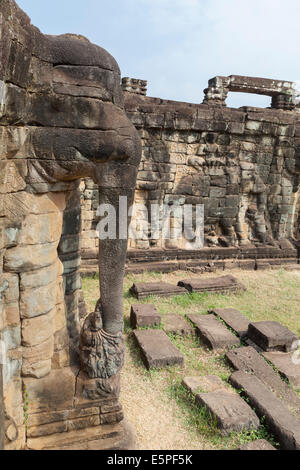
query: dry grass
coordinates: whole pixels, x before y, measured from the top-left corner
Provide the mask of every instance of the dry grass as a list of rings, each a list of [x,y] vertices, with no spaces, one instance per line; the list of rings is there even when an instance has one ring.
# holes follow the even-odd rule
[[[265,429],[262,428],[259,435],[234,435],[224,439],[194,405],[192,398],[180,386],[183,376],[214,374],[220,376],[223,380],[227,380],[231,372],[222,355],[210,352],[199,346],[197,339],[176,337],[170,338],[186,357],[184,367],[176,367],[160,370],[146,371],[140,359],[132,338],[129,323],[130,305],[138,302],[127,293],[133,282],[162,281],[177,283],[179,279],[190,277],[200,277],[196,274],[176,272],[169,274],[148,273],[126,276],[124,286],[124,311],[127,352],[127,361],[122,373],[122,394],[121,399],[126,415],[137,431],[138,443],[141,449],[169,450],[176,449],[233,449],[246,440],[264,436]],[[238,309],[252,321],[271,320],[279,321],[300,336],[300,271],[269,270],[260,272],[235,270],[231,272],[247,287],[247,292],[236,295],[206,295],[198,294],[178,296],[170,298],[149,298],[141,303],[151,302],[157,307],[163,318],[167,313],[176,313],[183,315],[190,313],[207,313],[207,309],[219,307],[233,307]],[[83,279],[84,296],[91,312],[99,296],[97,279]],[[206,274],[205,277],[213,277],[217,274]]]

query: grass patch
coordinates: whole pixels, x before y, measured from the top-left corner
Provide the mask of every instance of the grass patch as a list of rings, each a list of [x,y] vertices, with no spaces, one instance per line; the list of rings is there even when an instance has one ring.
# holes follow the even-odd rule
[[[151,303],[157,308],[162,318],[162,328],[167,314],[174,313],[184,316],[191,314],[207,314],[208,310],[231,307],[241,311],[251,321],[275,320],[281,323],[300,336],[300,271],[289,272],[282,270],[269,270],[258,272],[237,271],[232,272],[246,287],[248,291],[233,295],[228,295],[195,293],[163,298],[153,296],[139,301],[129,294],[129,289],[134,282],[168,282],[176,285],[179,280],[187,277],[187,273],[179,272],[166,274],[158,273],[147,273],[126,276],[124,282],[124,316],[127,351],[127,361],[122,373],[122,402],[127,416],[132,422],[137,430],[142,429],[138,437],[141,448],[170,449],[234,449],[248,442],[259,439],[266,439],[273,445],[277,444],[262,419],[260,428],[256,431],[234,433],[226,437],[222,436],[215,423],[207,414],[206,410],[196,406],[194,398],[181,384],[183,377],[197,375],[217,375],[227,383],[232,371],[225,359],[225,355],[210,351],[200,345],[199,340],[195,337],[184,337],[169,334],[170,339],[186,358],[183,366],[164,369],[147,371],[142,362],[133,337],[130,325],[130,305]],[[93,311],[99,296],[99,280],[91,278],[83,278],[82,283],[85,298],[89,311]],[[205,274],[204,278],[217,276],[215,274]],[[199,277],[199,275],[188,273],[188,277]]]

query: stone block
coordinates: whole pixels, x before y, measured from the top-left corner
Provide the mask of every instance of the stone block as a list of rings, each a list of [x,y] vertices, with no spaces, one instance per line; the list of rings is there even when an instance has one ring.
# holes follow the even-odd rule
[[[265,352],[263,355],[268,361],[272,363],[279,372],[282,377],[287,380],[291,385],[297,389],[300,389],[300,364],[299,355],[294,352],[285,353],[279,352]]]
[[[232,308],[222,309],[217,308],[210,311],[209,313],[212,313],[223,320],[226,324],[228,326],[237,333],[239,337],[243,338],[243,337],[247,336],[249,323],[250,323],[248,319],[237,310]]]
[[[224,349],[235,347],[240,345],[240,340],[230,331],[212,315],[191,314],[186,317],[195,325],[197,334],[204,345],[213,350]]]
[[[22,376],[25,377],[31,377],[39,379],[48,375],[51,371],[52,364],[51,360],[40,360],[39,362],[30,364],[26,361],[23,361],[22,366]]]
[[[235,293],[242,290],[245,290],[245,287],[240,283],[237,280],[234,276],[230,275],[220,277],[216,278],[203,279],[199,278],[190,279],[179,281],[178,286],[186,288],[190,293],[197,292],[208,292],[227,293],[231,292]]]
[[[148,297],[152,295],[162,297],[167,297],[175,295],[188,294],[185,288],[162,282],[158,283],[134,283],[129,292],[138,299],[142,299]]]
[[[201,376],[185,377],[182,381],[182,385],[189,391],[194,395],[201,393],[206,393],[218,391],[223,391],[229,393],[235,393],[234,390],[224,383],[221,378],[217,376],[210,375],[208,376]]]
[[[258,429],[260,423],[258,418],[255,413],[250,407],[239,395],[221,391],[214,392],[196,394],[196,402],[200,407],[205,407],[208,413],[216,422],[217,426],[221,431],[223,435],[229,435],[233,432],[241,432],[248,430]]]
[[[72,408],[75,392],[76,372],[71,370],[70,367],[58,370],[52,371],[47,377],[39,379],[33,378],[24,378],[24,385],[29,397],[29,414],[38,412],[39,411],[47,411],[60,410]]]
[[[31,289],[27,289],[21,292],[20,305],[20,313],[22,318],[32,318],[44,315],[50,311],[53,310],[57,302],[58,288],[58,282],[54,280],[51,284],[36,288]]]
[[[252,374],[262,381],[265,386],[281,400],[300,417],[300,398],[280,377],[261,355],[253,348],[249,346],[250,347],[244,347],[227,352],[226,357],[232,367],[236,370]]]
[[[38,245],[20,246],[8,249],[6,251],[4,255],[4,267],[6,271],[12,272],[33,271],[54,264],[57,258],[57,242],[53,243]]]
[[[134,335],[140,350],[143,361],[147,369],[159,368],[176,365],[183,365],[184,359],[183,355],[180,352],[173,344],[166,334],[160,330],[143,330],[141,331],[134,331]]]
[[[63,266],[60,260],[58,258],[53,264],[45,268],[40,269],[36,271],[28,272],[24,272],[20,274],[20,286],[21,290],[30,289],[45,286],[47,286],[53,282],[62,275],[63,271]]]
[[[161,323],[161,317],[158,312],[154,305],[147,304],[143,305],[132,305],[131,308],[130,319],[132,328],[135,329],[138,327],[148,327],[159,326]]]
[[[166,333],[175,335],[190,336],[194,334],[194,329],[184,318],[184,317],[178,314],[167,314],[163,319],[163,328]]]
[[[277,351],[288,352],[297,350],[300,343],[300,341],[296,334],[293,333],[281,324],[279,322],[271,321],[261,321],[263,322],[250,323],[248,330],[248,337],[256,344],[265,351]]]
[[[28,319],[24,319],[22,323],[22,344],[26,347],[30,347],[40,345],[51,338],[54,333],[54,319],[55,311],[53,310],[48,313],[44,315],[33,318]]]
[[[18,237],[18,241],[19,245],[32,245],[49,243],[58,242],[60,238],[62,229],[62,212],[58,212],[56,213],[43,214],[35,215],[31,214],[26,216],[22,222],[22,226],[19,232]]]
[[[276,450],[274,446],[271,445],[268,441],[264,439],[260,439],[260,440],[253,441],[245,444],[241,446],[238,450],[245,451],[272,451]]]
[[[231,384],[242,392],[248,399],[252,407],[254,407],[259,417],[264,417],[267,425],[271,431],[280,442],[282,450],[300,450],[300,420],[295,417],[282,401],[277,398],[256,376],[240,371],[233,373],[230,379]]]

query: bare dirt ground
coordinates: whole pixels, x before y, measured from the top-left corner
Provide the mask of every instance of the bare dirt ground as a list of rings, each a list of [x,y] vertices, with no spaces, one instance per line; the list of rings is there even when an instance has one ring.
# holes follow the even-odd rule
[[[181,379],[188,375],[217,375],[226,381],[231,373],[222,353],[213,353],[200,346],[196,338],[171,337],[172,340],[185,356],[185,364],[181,367],[174,367],[162,370],[146,371],[132,338],[132,331],[129,325],[130,304],[139,303],[127,293],[133,282],[157,281],[161,280],[177,284],[179,279],[200,276],[180,271],[169,274],[148,273],[126,276],[124,286],[124,309],[127,358],[126,364],[122,372],[121,399],[125,414],[136,430],[139,449],[164,450],[225,449],[235,449],[245,442],[264,437],[274,444],[274,438],[263,424],[258,432],[237,434],[224,438],[197,408],[192,399],[181,386]],[[236,295],[186,295],[163,299],[154,297],[141,302],[155,304],[163,318],[167,313],[177,313],[184,315],[191,313],[207,313],[207,309],[219,307],[233,307],[238,309],[252,321],[271,320],[279,321],[300,336],[300,271],[269,270],[265,271],[243,271],[237,270],[232,272],[247,288],[247,292]],[[99,296],[97,279],[83,279],[83,287],[86,301],[91,312]],[[205,274],[204,277],[211,277],[224,274],[220,272],[216,274]]]

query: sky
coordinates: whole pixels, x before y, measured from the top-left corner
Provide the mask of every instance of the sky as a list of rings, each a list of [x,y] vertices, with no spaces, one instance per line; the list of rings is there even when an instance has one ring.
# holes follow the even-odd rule
[[[294,0],[83,0],[16,0],[19,5],[31,18],[34,25],[40,28],[43,33],[52,34],[75,33],[84,35],[93,42],[108,50],[118,61],[123,76],[148,80],[148,95],[168,99],[198,103],[203,101],[203,91],[209,79],[217,75],[243,75],[295,81],[300,81],[300,63],[299,58],[300,36],[300,0]],[[227,102],[229,106],[237,107],[245,105],[267,107],[270,103],[270,99],[262,96],[236,93],[230,93]]]

